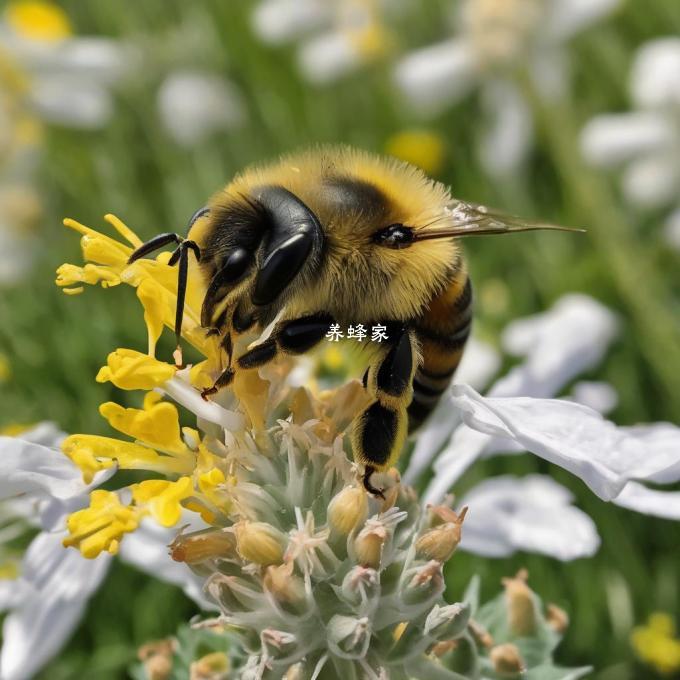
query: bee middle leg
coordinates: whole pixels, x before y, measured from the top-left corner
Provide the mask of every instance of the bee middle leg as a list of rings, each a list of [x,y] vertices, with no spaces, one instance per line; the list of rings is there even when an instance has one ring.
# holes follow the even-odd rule
[[[382,497],[382,491],[371,484],[371,474],[388,469],[398,457],[405,440],[408,429],[407,408],[412,398],[413,390],[412,384],[417,365],[417,340],[413,330],[401,328],[384,352],[369,368],[364,381],[367,389],[374,399],[354,420],[352,432],[352,447],[355,460],[364,466],[363,485],[369,493]]]
[[[221,374],[213,386],[201,392],[204,398],[215,393],[232,382],[236,370],[241,369],[247,370],[260,367],[270,362],[281,352],[295,355],[302,354],[310,350],[326,336],[333,319],[326,314],[316,314],[281,322],[273,330],[271,336],[237,358],[235,363],[236,369],[229,367]]]

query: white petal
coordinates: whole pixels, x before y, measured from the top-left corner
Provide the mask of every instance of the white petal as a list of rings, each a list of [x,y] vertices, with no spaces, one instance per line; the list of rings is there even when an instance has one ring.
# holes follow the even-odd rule
[[[30,591],[20,579],[0,579],[0,613],[13,609],[19,606]]]
[[[476,431],[469,427],[462,425],[456,428],[449,442],[433,463],[435,473],[422,496],[423,504],[435,504],[440,503],[449,490],[463,474],[482,454],[493,439],[489,435]]]
[[[252,23],[254,31],[264,42],[277,45],[291,41],[309,32],[322,27],[332,19],[333,9],[330,3],[317,0],[265,0],[257,5],[253,12]]]
[[[508,476],[489,478],[475,487],[460,501],[460,505],[469,507],[462,533],[461,548],[481,555],[498,557],[511,555],[518,550],[541,553],[565,561],[594,555],[600,542],[593,520],[584,513],[571,505],[572,497],[569,491],[548,477],[537,475],[530,475],[522,478]]]
[[[680,208],[672,212],[665,222],[663,229],[663,237],[668,246],[677,251],[680,252]]]
[[[632,479],[671,482],[680,480],[680,428],[665,423],[641,428],[618,428],[595,411],[569,401],[525,398],[484,398],[467,386],[457,384],[452,391],[454,404],[463,410],[463,420],[472,428],[484,433],[515,440],[531,452],[566,469],[579,477],[602,499],[611,500],[619,494],[627,482]]]
[[[24,556],[21,580],[29,590],[19,606],[6,617],[3,628],[3,646],[0,658],[0,676],[5,680],[25,680],[31,677],[63,647],[79,622],[88,599],[99,586],[107,571],[110,561],[110,555],[100,555],[96,560],[86,560],[76,550],[64,548],[62,544],[63,534],[40,533],[33,541]]]
[[[356,43],[352,39],[348,32],[338,30],[327,32],[308,41],[300,47],[297,57],[298,66],[303,76],[313,84],[325,84],[335,81],[354,70],[362,63],[363,58]]]
[[[580,381],[574,385],[572,389],[571,398],[578,403],[586,406],[600,413],[605,415],[614,410],[618,403],[618,393],[611,385],[605,382],[589,381]]]
[[[599,115],[594,117],[586,124],[581,133],[580,144],[583,155],[589,163],[602,167],[612,167],[632,159],[641,154],[646,154],[662,150],[672,143],[677,133],[670,119],[661,113],[650,111]]]
[[[207,402],[201,398],[199,391],[180,378],[174,377],[164,384],[161,391],[166,394],[179,404],[185,407],[199,418],[222,427],[229,431],[242,429],[244,425],[244,418],[239,414],[228,410],[213,401]]]
[[[415,436],[415,445],[403,478],[405,483],[413,484],[424,470],[428,468],[433,458],[460,422],[459,416],[447,399],[442,399],[423,427]],[[491,346],[472,337],[468,342],[461,362],[455,374],[455,381],[472,385],[477,389],[483,389],[500,367],[500,356]]]
[[[508,353],[527,357],[525,363],[514,369],[494,386],[490,393],[494,396],[529,396],[542,397],[553,396],[568,382],[581,373],[591,369],[599,364],[618,332],[617,319],[611,311],[594,299],[582,294],[569,294],[559,299],[548,312],[510,322],[502,334],[502,345]]]
[[[479,390],[484,389],[492,378],[498,371],[501,365],[501,357],[494,347],[472,336],[466,345],[462,360],[456,371],[454,378],[456,382],[468,384]]]
[[[625,171],[622,180],[622,188],[625,195],[630,202],[645,208],[653,208],[662,207],[677,199],[680,188],[680,159],[674,151],[640,157],[632,162]]]
[[[631,71],[631,80],[630,85],[633,98],[638,106],[650,108],[680,107],[680,38],[674,37],[662,38],[645,43],[637,52]]]
[[[479,152],[482,165],[493,176],[503,176],[516,170],[524,160],[529,150],[533,137],[533,123],[531,111],[521,94],[514,84],[504,80],[489,81],[482,91],[482,105],[487,121]]]
[[[83,483],[81,471],[62,452],[16,438],[0,437],[0,500],[24,493],[47,493],[58,498],[66,498],[80,494],[88,487]]]
[[[124,75],[132,69],[134,62],[134,56],[132,51],[115,40],[97,37],[79,37],[52,43],[19,38],[11,39],[8,46],[17,60],[35,77],[53,77],[58,79],[67,77],[104,86],[109,86],[115,83]]]
[[[16,232],[16,226],[3,223],[0,226],[0,284],[11,286],[24,279],[30,271],[38,249],[38,244],[34,238]]]
[[[196,602],[203,609],[213,610],[217,607],[204,595],[202,587],[204,580],[195,575],[186,564],[172,560],[169,554],[168,546],[177,535],[177,529],[167,529],[146,518],[137,530],[126,537],[125,541],[121,542],[119,557],[123,560],[157,579],[176,585],[182,588],[186,595]],[[188,524],[194,523],[194,528],[200,528],[204,525],[195,513],[185,513]]]
[[[551,0],[551,11],[546,29],[552,35],[558,38],[565,39],[584,30],[614,10],[621,4],[621,0]]]
[[[20,433],[17,438],[33,443],[38,444],[55,449],[58,449],[66,435],[54,422],[44,421],[25,431]]]
[[[220,76],[196,71],[177,71],[168,76],[163,82],[158,93],[158,110],[165,128],[178,144],[185,146],[192,146],[201,142],[216,131],[237,127],[243,123],[245,116],[243,100],[235,86]]]
[[[644,514],[669,519],[680,520],[680,491],[665,491],[650,489],[637,482],[629,482],[613,502],[618,505]]]
[[[81,129],[95,129],[103,127],[110,120],[113,110],[113,103],[108,89],[95,81],[70,75],[49,74],[34,78],[30,94],[31,101],[39,115],[51,123]]]
[[[617,323],[613,314],[604,306],[587,296],[572,294],[563,297],[547,312],[511,322],[503,334],[502,343],[508,352],[526,356],[525,361],[496,382],[489,391],[490,396],[518,396],[551,397],[581,372],[591,369],[600,362],[617,331]],[[500,453],[516,453],[525,450],[523,446],[504,437],[495,438],[472,430],[462,424],[434,462],[435,474],[423,495],[427,502],[437,503],[478,457]],[[458,424],[458,420],[451,416],[451,432]],[[441,405],[442,414],[447,411]]]
[[[398,63],[395,72],[395,82],[414,110],[424,116],[435,116],[466,95],[477,81],[478,75],[478,66],[474,50],[465,40],[454,39],[418,50],[409,54]]]

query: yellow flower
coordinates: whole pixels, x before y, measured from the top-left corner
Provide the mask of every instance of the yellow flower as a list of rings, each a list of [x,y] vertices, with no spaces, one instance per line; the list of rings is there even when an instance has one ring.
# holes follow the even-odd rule
[[[443,138],[438,134],[432,131],[421,129],[410,129],[401,131],[389,137],[385,145],[385,149],[388,154],[419,167],[430,175],[437,175],[443,168],[445,157],[445,144]]]
[[[147,326],[149,355],[153,355],[163,327],[174,328],[177,293],[177,269],[168,265],[170,254],[166,252],[162,253],[154,260],[145,258],[128,265],[128,260],[134,249],[142,244],[141,239],[116,216],[108,214],[104,218],[128,243],[123,243],[71,219],[64,219],[64,225],[82,234],[81,247],[86,264],[82,267],[66,263],[58,267],[56,283],[68,294],[82,293],[83,284],[92,285],[100,284],[106,288],[124,283],[137,288],[137,295],[144,308],[144,319]],[[183,337],[208,358],[218,359],[219,355],[219,341],[214,338],[207,338],[204,330],[200,325],[200,313],[205,287],[194,259],[190,257],[188,282],[184,312]]]
[[[8,5],[5,11],[5,20],[14,33],[24,38],[50,42],[62,40],[72,35],[73,31],[68,17],[62,8],[53,3],[36,0],[16,0]]]
[[[85,558],[94,558],[105,550],[113,555],[117,553],[120,541],[124,533],[128,533],[135,530],[139,524],[140,514],[138,509],[134,507],[121,505],[120,499],[116,493],[102,490],[95,490],[90,495],[90,507],[84,509],[71,514],[67,521],[67,526],[70,536],[64,540],[64,546],[69,547],[78,547]]]
[[[649,617],[647,625],[634,628],[631,634],[631,644],[635,652],[640,659],[655,668],[659,673],[670,674],[680,670],[680,640],[676,636],[675,622],[671,616],[662,612],[656,612]]]
[[[176,367],[134,350],[120,348],[107,356],[107,365],[100,370],[96,377],[97,382],[104,382],[109,381],[121,389],[130,390],[150,390],[160,386],[172,378],[176,371]]]

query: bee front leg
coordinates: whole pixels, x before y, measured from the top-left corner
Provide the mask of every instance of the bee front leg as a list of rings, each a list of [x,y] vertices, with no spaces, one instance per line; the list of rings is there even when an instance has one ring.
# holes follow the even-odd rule
[[[296,319],[280,322],[274,329],[270,337],[241,355],[236,361],[236,369],[251,369],[260,367],[270,362],[281,352],[294,355],[302,354],[310,350],[326,336],[333,319],[325,314],[315,314]],[[213,387],[207,389],[202,392],[203,398],[215,393],[232,382],[235,372],[234,368],[228,367],[219,377]]]
[[[407,434],[408,426],[407,408],[412,398],[413,390],[412,384],[417,365],[417,342],[414,331],[402,328],[391,342],[389,348],[376,362],[369,367],[365,380],[366,389],[376,398],[354,420],[352,432],[352,447],[355,460],[364,466],[363,484],[368,492],[382,497],[382,491],[371,484],[371,474],[388,469],[399,456]]]

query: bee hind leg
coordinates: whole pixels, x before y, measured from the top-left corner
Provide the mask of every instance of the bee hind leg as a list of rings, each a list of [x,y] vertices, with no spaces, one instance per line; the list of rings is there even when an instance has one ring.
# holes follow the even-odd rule
[[[387,469],[397,460],[402,448],[407,434],[408,426],[407,408],[411,400],[413,392],[412,384],[417,362],[417,342],[413,331],[402,328],[390,342],[389,346],[376,363],[370,366],[365,380],[366,388],[375,398],[354,420],[352,431],[352,447],[355,460],[364,465],[363,484],[368,492],[381,497],[383,491],[373,486],[370,481],[373,474]]]

